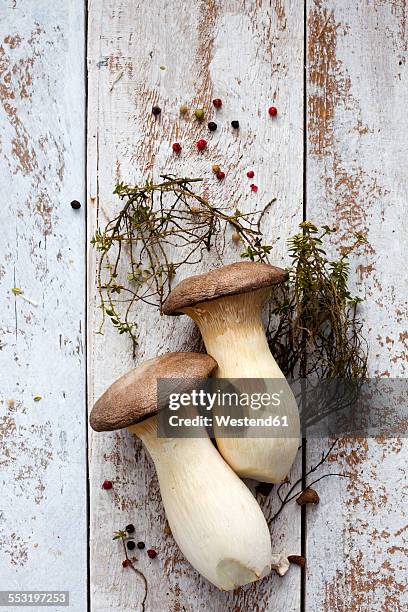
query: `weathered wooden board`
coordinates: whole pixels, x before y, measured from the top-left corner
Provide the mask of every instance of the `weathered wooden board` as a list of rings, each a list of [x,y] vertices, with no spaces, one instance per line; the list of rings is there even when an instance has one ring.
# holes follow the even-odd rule
[[[163,172],[206,177],[206,193],[212,201],[249,211],[266,204],[273,197],[278,198],[266,221],[271,241],[277,240],[273,261],[279,264],[286,262],[285,241],[302,219],[303,96],[303,5],[297,1],[271,2],[264,0],[216,1],[210,0],[197,3],[119,0],[91,0],[89,4],[89,99],[88,176],[89,236],[120,207],[112,192],[116,181],[144,181],[149,174],[156,178]],[[158,550],[158,558],[152,561],[140,553],[138,564],[146,575],[149,586],[146,610],[212,610],[216,611],[273,610],[297,611],[300,607],[300,570],[294,566],[283,580],[274,575],[252,587],[228,594],[219,593],[191,569],[166,531],[157,481],[149,459],[138,441],[125,431],[111,434],[90,434],[91,522],[91,609],[100,611],[139,609],[144,586],[131,571],[122,570],[120,545],[112,541],[112,532],[133,521],[139,537]],[[95,256],[91,253],[89,263],[89,398],[90,404],[113,380],[133,366],[130,343],[107,325],[103,337],[95,334],[100,321],[95,285]],[[148,306],[139,310],[140,341],[137,362],[164,352],[196,347],[198,339],[193,325],[183,318],[167,320]],[[272,533],[274,549],[300,553],[300,512],[294,505],[282,514]],[[221,97],[225,105],[217,115],[218,131],[211,136],[191,118],[180,120],[178,108],[183,103],[212,111],[211,98]],[[213,163],[220,163],[227,172],[226,180],[219,184],[210,172]],[[253,167],[260,192],[252,194],[245,172]],[[194,143],[204,135],[210,141],[207,153],[197,154]],[[171,152],[171,142],[180,141],[185,149],[178,159]],[[273,122],[266,111],[273,101],[279,108],[279,117]],[[238,260],[239,250],[228,247],[223,261]],[[115,483],[112,491],[101,490],[101,484],[106,477]],[[150,111],[156,103],[162,108],[162,116],[156,121]],[[242,124],[238,135],[233,133],[229,123],[236,118]],[[209,268],[215,261],[205,260],[204,267]]]
[[[351,269],[356,291],[366,299],[362,311],[370,347],[370,375],[385,377],[405,377],[407,358],[407,302],[406,247],[407,227],[406,204],[407,114],[405,110],[407,95],[407,6],[404,0],[354,2],[350,1],[309,0],[307,4],[307,203],[307,216],[313,221],[337,226],[340,230],[333,241],[333,251],[352,242],[349,232],[360,231],[367,235],[368,243],[365,249],[352,257]],[[310,510],[307,523],[307,552],[308,566],[305,609],[309,611],[392,610],[399,611],[408,609],[407,570],[407,492],[406,469],[408,450],[407,440],[394,439],[342,440],[331,470],[349,472],[352,478],[345,480],[327,479],[318,485],[322,501],[317,509]],[[308,442],[308,464],[313,464],[326,444]]]
[[[87,591],[86,459],[84,334],[85,314],[85,209],[73,211],[69,202],[74,199],[85,201],[85,122],[84,12],[82,3],[72,0],[63,2],[19,0],[1,2],[0,10],[0,182],[2,190],[0,252],[1,317],[0,332],[0,589],[61,589],[70,591],[73,610],[85,610]],[[13,295],[12,287],[22,288],[24,295]]]

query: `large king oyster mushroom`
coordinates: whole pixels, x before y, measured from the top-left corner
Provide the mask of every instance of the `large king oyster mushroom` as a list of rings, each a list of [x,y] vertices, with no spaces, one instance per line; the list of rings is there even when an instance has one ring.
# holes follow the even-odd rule
[[[285,270],[265,263],[239,262],[212,270],[206,273],[190,277],[182,281],[171,291],[162,308],[162,312],[167,315],[187,314],[196,322],[202,335],[207,352],[218,362],[215,377],[229,379],[265,379],[268,388],[277,388],[282,394],[283,406],[288,425],[286,430],[281,429],[282,437],[275,435],[268,437],[223,437],[219,428],[214,427],[219,450],[234,471],[241,476],[272,483],[282,482],[288,474],[296,455],[299,446],[300,428],[298,408],[291,389],[269,349],[262,320],[262,308],[269,298],[275,286],[287,280],[288,275]],[[248,415],[254,417],[248,407]]]
[[[175,380],[175,386],[180,387],[180,379],[186,379],[182,387],[183,393],[188,391],[197,379],[208,378],[218,365],[209,355],[195,353],[169,353],[144,363],[126,374],[113,383],[98,400],[91,411],[90,420],[91,427],[98,432],[127,428],[143,441],[156,467],[163,504],[174,539],[187,559],[195,569],[221,590],[230,590],[266,576],[271,570],[271,546],[269,530],[264,516],[253,495],[223,459],[211,442],[205,430],[201,431],[201,437],[187,438],[169,438],[159,437],[157,431],[157,413],[159,409],[157,398],[157,382],[163,379]]]

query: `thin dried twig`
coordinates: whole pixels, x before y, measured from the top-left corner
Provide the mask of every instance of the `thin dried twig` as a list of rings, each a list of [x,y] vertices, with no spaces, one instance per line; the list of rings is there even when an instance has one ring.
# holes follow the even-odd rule
[[[284,508],[289,502],[298,497],[301,493],[315,484],[321,481],[321,480],[330,476],[345,477],[351,477],[347,474],[333,473],[327,473],[309,483],[302,489],[295,492],[295,489],[304,482],[302,476],[291,485],[290,481],[282,483],[277,487],[277,495],[281,504],[276,513],[269,519],[269,524],[276,520]],[[322,453],[321,459],[319,461],[315,466],[312,466],[305,476],[306,479],[327,461],[338,441],[337,437],[332,443],[327,451]],[[281,495],[282,488],[289,485],[290,486],[285,495]]]
[[[144,585],[144,596],[141,605],[142,612],[145,612],[145,603],[147,598],[148,590],[148,585],[147,580],[144,574],[140,570],[135,567],[133,561],[129,558],[124,538],[121,538],[125,554],[126,559],[128,562],[130,568],[141,578],[142,578]]]
[[[161,308],[162,304],[170,290],[172,281],[180,268],[186,265],[197,265],[212,248],[217,249],[217,238],[225,239],[225,233],[228,226],[238,234],[244,249],[240,256],[253,261],[267,261],[272,246],[263,243],[261,227],[261,221],[272,201],[262,210],[251,213],[243,213],[237,209],[233,212],[212,205],[192,188],[194,184],[201,182],[200,178],[179,178],[169,175],[162,175],[162,182],[147,181],[143,186],[117,185],[115,192],[124,203],[117,216],[107,223],[103,230],[98,228],[91,242],[99,253],[97,269],[97,277],[102,315],[101,329],[107,315],[120,334],[129,334],[135,355],[138,337],[134,306],[143,303]]]

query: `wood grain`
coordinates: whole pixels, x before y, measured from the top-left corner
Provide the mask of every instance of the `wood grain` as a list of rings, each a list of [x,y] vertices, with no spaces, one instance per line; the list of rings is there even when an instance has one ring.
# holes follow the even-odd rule
[[[118,180],[137,182],[164,172],[205,177],[204,192],[212,201],[249,211],[266,204],[273,197],[278,198],[266,221],[267,237],[276,245],[272,257],[277,265],[287,262],[285,242],[302,218],[303,6],[294,0],[283,3],[260,0],[223,1],[209,0],[187,5],[182,2],[90,0],[89,9],[89,75],[88,202],[90,214],[89,236],[118,209],[119,203],[111,194]],[[133,572],[122,570],[120,547],[111,541],[111,532],[133,521],[138,537],[158,550],[158,558],[151,562],[141,553],[137,565],[145,572],[149,586],[146,610],[167,610],[262,611],[271,610],[299,611],[300,604],[300,569],[294,566],[283,580],[274,575],[256,585],[223,595],[196,574],[182,556],[167,531],[154,469],[140,443],[125,431],[103,435],[91,434],[90,454],[91,500],[91,606],[94,611],[139,609],[144,587]],[[100,321],[95,285],[95,257],[91,252],[89,263],[89,400],[91,404],[113,380],[133,366],[130,343],[107,326],[102,337],[94,334]],[[148,306],[134,313],[141,333],[137,362],[169,350],[185,350],[200,346],[197,331],[187,318],[167,319]],[[300,510],[292,505],[281,517],[271,533],[275,549],[294,554],[300,553]],[[220,127],[212,136],[193,118],[181,119],[178,108],[183,102],[192,109],[203,106]],[[220,163],[227,174],[225,182],[217,182],[210,171],[213,163]],[[245,171],[254,169],[259,190],[257,196],[250,191]],[[223,258],[226,263],[239,259],[239,250],[228,245]],[[209,141],[208,151],[199,155],[194,143],[203,136]],[[224,99],[223,109],[215,114],[210,102],[214,96]],[[171,142],[181,142],[184,151],[178,158],[171,154]],[[268,117],[267,109],[274,102],[280,111],[275,122]],[[101,482],[108,477],[114,484],[112,491],[101,491]],[[159,120],[152,116],[151,109],[156,103],[163,109]],[[238,135],[229,127],[232,119],[239,119],[241,127]],[[266,513],[270,516],[275,498],[264,503]],[[209,269],[217,260],[208,258],[201,269]]]
[[[62,589],[70,591],[72,609],[85,610],[87,587],[86,462],[84,330],[85,316],[85,220],[84,209],[74,212],[69,204],[72,199],[84,200],[85,187],[84,70],[84,13],[80,4],[73,0],[62,3],[17,0],[2,2],[0,8],[0,114],[1,188],[0,283],[1,305],[0,341],[0,589]],[[11,293],[14,286],[23,289],[22,296]]]
[[[339,230],[333,241],[333,252],[352,242],[351,232],[364,232],[369,244],[351,259],[351,275],[356,292],[365,299],[362,309],[365,333],[369,339],[370,375],[374,377],[406,377],[407,351],[407,295],[406,258],[402,247],[407,236],[405,166],[407,151],[406,136],[408,125],[407,114],[402,111],[406,95],[408,33],[406,28],[407,6],[404,0],[349,2],[335,2],[331,0],[309,0],[307,4],[307,151],[307,214],[311,221],[337,226]],[[330,467],[332,471],[347,471],[352,477],[346,480],[326,479],[319,484],[320,506],[310,511],[307,523],[307,555],[306,610],[312,611],[406,610],[408,606],[406,575],[407,531],[407,492],[405,471],[408,455],[407,440],[383,438],[366,440],[342,439]],[[308,442],[308,464],[314,464],[328,441]]]

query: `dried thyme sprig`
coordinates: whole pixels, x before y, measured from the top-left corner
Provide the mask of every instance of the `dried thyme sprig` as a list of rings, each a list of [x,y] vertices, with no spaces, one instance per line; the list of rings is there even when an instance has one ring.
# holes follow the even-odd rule
[[[212,205],[201,195],[193,191],[193,185],[203,180],[198,178],[180,178],[161,174],[162,182],[147,181],[143,186],[130,186],[123,183],[117,185],[114,192],[125,203],[116,217],[109,222],[103,230],[98,228],[91,242],[99,252],[97,277],[102,313],[101,329],[107,315],[120,334],[128,334],[131,338],[134,354],[138,341],[138,334],[134,308],[140,302],[160,307],[170,290],[172,281],[180,267],[187,264],[195,265],[202,261],[205,254],[213,247],[218,257],[224,248],[226,228],[230,227],[238,236],[244,247],[241,257],[254,261],[267,261],[272,246],[263,243],[261,227],[261,221],[273,201],[261,210],[254,213],[244,213],[237,209],[233,212]]]
[[[305,475],[299,478],[292,484],[289,479],[277,486],[277,495],[279,499],[280,505],[274,515],[269,519],[268,523],[269,525],[278,518],[285,506],[291,501],[297,497],[306,490],[327,477],[333,477],[350,478],[350,474],[340,473],[335,473],[331,472],[322,475],[311,482],[307,483],[303,488],[301,487],[302,483],[307,482],[309,476],[313,474],[326,462],[327,462],[338,442],[338,437],[332,441],[332,442],[328,450],[322,453],[320,460],[313,466],[309,469]],[[283,496],[282,497],[281,491],[287,487]],[[296,490],[300,485],[300,489],[296,491]]]
[[[144,585],[144,595],[141,604],[141,608],[142,612],[145,612],[145,603],[147,598],[148,592],[148,585],[146,577],[142,571],[135,567],[133,560],[129,558],[126,546],[126,540],[130,537],[126,530],[117,530],[114,534],[113,540],[121,540],[125,554],[126,566],[131,568],[142,580]]]
[[[358,317],[357,306],[362,299],[351,295],[348,287],[349,267],[348,254],[367,240],[360,234],[356,234],[354,244],[343,250],[339,259],[329,260],[324,249],[324,238],[337,231],[326,226],[319,229],[308,221],[299,225],[302,231],[293,236],[289,241],[289,252],[292,262],[290,269],[288,282],[280,287],[270,308],[267,335],[270,348],[284,373],[291,376],[299,375],[304,378],[314,378],[363,379],[367,374],[367,345],[362,333],[362,324]]]

